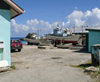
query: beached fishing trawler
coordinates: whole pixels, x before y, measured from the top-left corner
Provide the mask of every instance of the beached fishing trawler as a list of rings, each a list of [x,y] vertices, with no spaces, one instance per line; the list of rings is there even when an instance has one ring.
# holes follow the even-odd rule
[[[40,45],[43,46],[41,45],[48,46],[50,43],[47,39],[43,38],[39,38],[39,36],[35,33],[28,33],[28,34],[24,39],[26,42],[27,40],[28,45]]]
[[[47,34],[45,35],[46,39],[51,41],[52,43],[52,44],[56,45],[57,44],[61,44],[72,43],[74,45],[83,43],[82,42],[82,36],[81,35],[77,35],[73,34],[72,33],[68,28],[63,30],[64,29],[59,28],[59,26],[57,26],[53,31],[53,33],[51,34]]]
[[[52,34],[46,34],[43,38],[39,38],[37,34],[35,33],[30,33],[23,39],[28,42],[28,45],[35,44],[41,44],[45,45],[46,43],[46,45],[51,43],[52,44],[56,46],[57,45],[61,44],[72,43],[74,45],[78,44],[82,45],[82,35],[74,34],[67,28],[68,29],[61,29],[59,26],[58,24],[57,27],[54,29]]]
[[[39,38],[37,34],[35,33],[28,33],[28,34],[24,39],[26,42],[27,40],[28,45],[36,44],[37,46],[39,43]]]

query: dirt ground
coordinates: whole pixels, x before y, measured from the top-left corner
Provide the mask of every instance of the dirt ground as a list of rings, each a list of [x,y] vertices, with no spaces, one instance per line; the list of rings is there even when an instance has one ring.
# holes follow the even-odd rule
[[[72,65],[76,65],[82,63],[91,59],[91,55],[88,53],[77,52],[77,50],[61,49],[53,48],[55,49],[39,49],[35,46],[24,46],[24,47],[21,52],[15,52],[11,54],[12,56],[12,62],[16,67],[16,69],[14,70],[2,73],[0,73],[0,82],[94,82],[93,79],[91,79],[89,75],[84,74],[82,69],[73,67],[70,66]]]

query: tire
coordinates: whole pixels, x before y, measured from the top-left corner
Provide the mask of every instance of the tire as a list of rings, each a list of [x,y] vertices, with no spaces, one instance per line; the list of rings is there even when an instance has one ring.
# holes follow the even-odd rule
[[[30,42],[28,42],[28,45],[30,45]]]
[[[22,49],[18,49],[18,52],[22,51],[20,50]]]
[[[16,50],[11,50],[11,52],[14,52]]]
[[[74,46],[75,46],[78,44],[76,43],[71,44]]]

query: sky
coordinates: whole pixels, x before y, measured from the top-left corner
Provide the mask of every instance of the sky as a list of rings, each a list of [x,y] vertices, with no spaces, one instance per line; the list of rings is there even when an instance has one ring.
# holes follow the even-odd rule
[[[99,28],[100,24],[100,0],[12,0],[15,2],[22,8],[23,8],[25,12],[21,15],[11,20],[11,36],[14,37],[25,37],[28,33],[33,32],[39,33],[39,35],[47,34],[52,32],[55,27],[56,29],[57,24],[59,24],[61,26],[59,27],[68,28],[73,31],[73,27],[75,27],[75,29],[78,33],[79,32],[82,30],[82,27],[87,28]]]

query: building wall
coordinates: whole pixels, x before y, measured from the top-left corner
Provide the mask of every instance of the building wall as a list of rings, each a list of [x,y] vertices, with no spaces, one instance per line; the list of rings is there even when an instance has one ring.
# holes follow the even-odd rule
[[[89,30],[89,35],[88,39],[89,37],[88,44],[88,51],[91,52],[91,46],[94,44],[100,44],[100,31],[98,30],[99,31],[95,31],[91,30],[90,32]]]
[[[11,65],[11,60],[10,56],[11,58],[10,53],[10,15],[9,6],[2,1],[0,3],[0,41],[4,41],[4,45],[3,56],[3,60],[7,60],[9,65],[10,67]],[[0,51],[0,62],[2,60],[1,57],[1,48]]]

